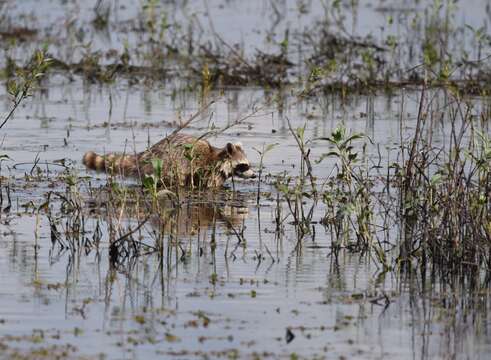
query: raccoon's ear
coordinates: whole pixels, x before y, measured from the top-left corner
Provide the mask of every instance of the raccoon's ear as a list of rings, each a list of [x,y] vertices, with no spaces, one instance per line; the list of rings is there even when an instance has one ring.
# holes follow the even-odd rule
[[[226,148],[228,154],[231,155],[235,152],[235,148],[233,144],[231,143],[227,143]]]
[[[225,147],[220,151],[219,156],[220,159],[223,159],[231,157],[235,150],[234,145],[231,143],[227,143]]]

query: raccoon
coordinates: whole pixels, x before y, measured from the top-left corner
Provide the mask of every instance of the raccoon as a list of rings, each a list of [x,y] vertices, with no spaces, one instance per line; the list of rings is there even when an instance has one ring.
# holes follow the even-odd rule
[[[113,153],[102,156],[90,151],[83,156],[83,164],[89,169],[106,172],[112,174],[118,174],[140,178],[151,175],[155,172],[153,162],[156,158],[162,160],[161,182],[166,186],[207,187],[221,187],[226,180],[234,176],[245,178],[256,178],[255,172],[251,169],[249,161],[240,143],[227,143],[224,148],[218,148],[211,145],[208,141],[184,134],[178,133],[169,136],[155,144],[147,150],[133,155],[117,154]]]

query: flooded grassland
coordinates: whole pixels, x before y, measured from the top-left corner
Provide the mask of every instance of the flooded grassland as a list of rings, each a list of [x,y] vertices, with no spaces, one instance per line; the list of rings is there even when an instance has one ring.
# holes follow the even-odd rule
[[[491,142],[487,134],[491,111],[485,83],[488,75],[486,20],[489,15],[484,1],[464,9],[459,3],[418,2],[411,4],[305,1],[240,2],[234,1],[143,2],[137,6],[114,1],[85,4],[69,1],[46,1],[46,7],[37,9],[29,2],[0,2],[2,44],[0,106],[3,121],[15,105],[15,112],[1,128],[0,267],[0,358],[38,359],[49,358],[129,359],[144,358],[279,358],[300,359],[443,358],[488,358],[491,351],[489,332],[491,235],[489,209]],[[215,146],[240,141],[260,178],[252,180],[233,179],[222,189],[156,189],[138,180],[85,171],[81,161],[84,152],[140,152],[180,127],[183,133],[206,137]],[[28,97],[22,97],[22,86],[29,83]]]

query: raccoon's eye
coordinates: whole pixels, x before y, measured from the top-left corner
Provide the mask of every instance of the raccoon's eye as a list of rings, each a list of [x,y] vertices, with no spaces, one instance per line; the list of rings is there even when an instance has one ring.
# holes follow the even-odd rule
[[[238,164],[235,169],[238,172],[245,172],[249,170],[250,166],[247,164]]]

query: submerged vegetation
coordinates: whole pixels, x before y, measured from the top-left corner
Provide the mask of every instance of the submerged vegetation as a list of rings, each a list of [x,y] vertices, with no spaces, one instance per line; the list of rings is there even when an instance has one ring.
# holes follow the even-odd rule
[[[406,350],[402,357],[412,356],[461,358],[471,354],[466,340],[484,356],[491,352],[485,338],[489,322],[491,267],[491,153],[489,92],[491,39],[485,24],[460,25],[461,6],[455,1],[417,1],[400,9],[383,1],[372,7],[357,1],[272,1],[263,7],[273,22],[253,32],[229,37],[223,19],[245,10],[239,2],[184,4],[146,0],[135,6],[99,0],[91,7],[60,2],[66,22],[40,24],[30,20],[13,21],[24,8],[9,1],[0,2],[0,78],[5,85],[5,115],[0,116],[0,131],[4,133],[0,158],[0,220],[3,242],[15,258],[6,269],[17,268],[17,252],[21,251],[27,275],[20,281],[48,306],[57,304],[63,330],[14,328],[23,335],[2,334],[2,324],[17,321],[15,311],[6,310],[7,321],[0,317],[0,347],[8,357],[49,358],[52,351],[61,358],[85,354],[83,346],[99,336],[124,352],[131,348],[135,357],[155,354],[180,358],[277,358],[329,358],[329,354],[373,357],[373,337],[353,336],[353,329],[367,329],[411,313],[410,321],[387,329],[420,329],[411,346],[401,340],[388,353],[399,356],[397,345]],[[158,158],[149,159],[154,173],[128,180],[116,172],[105,174],[86,173],[80,163],[84,151],[136,153],[169,134],[181,131],[223,143],[240,139],[256,169],[258,179],[243,181],[232,177],[224,188],[164,186],[163,178],[170,168],[178,172],[179,160],[169,164]],[[379,22],[377,29],[359,34],[356,23],[366,10]],[[184,154],[192,165],[195,160],[193,144],[186,144]],[[378,342],[393,342],[382,329]],[[104,321],[87,329],[91,316]],[[81,349],[60,341],[67,336]],[[28,245],[18,251],[18,235]],[[82,7],[85,21],[74,15]],[[441,338],[445,345],[427,345]],[[482,4],[484,13],[489,17],[490,9]],[[33,128],[38,118],[41,131]],[[106,351],[103,344],[93,351]]]

